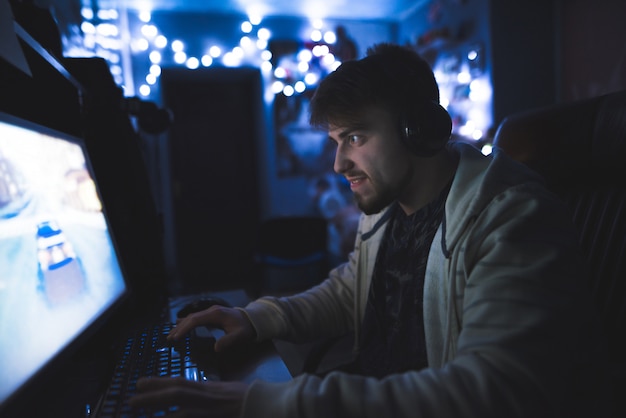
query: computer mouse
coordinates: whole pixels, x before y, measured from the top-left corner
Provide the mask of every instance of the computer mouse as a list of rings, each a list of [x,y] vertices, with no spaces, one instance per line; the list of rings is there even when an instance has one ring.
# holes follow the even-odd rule
[[[205,297],[193,301],[183,306],[177,313],[177,318],[182,318],[188,316],[189,314],[201,311],[207,309],[212,306],[217,305],[231,307],[230,303],[223,299],[219,297],[215,296]]]

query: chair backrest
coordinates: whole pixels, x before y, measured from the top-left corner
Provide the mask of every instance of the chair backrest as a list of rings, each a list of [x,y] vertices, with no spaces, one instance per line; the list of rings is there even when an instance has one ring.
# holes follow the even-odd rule
[[[615,365],[616,376],[622,389],[626,383],[625,359],[626,344],[626,91],[620,91],[589,99],[518,113],[507,118],[500,124],[493,143],[515,159],[526,164],[543,175],[549,187],[564,199],[571,209],[572,218],[580,233],[580,242],[590,265],[590,290],[608,338],[610,359]]]

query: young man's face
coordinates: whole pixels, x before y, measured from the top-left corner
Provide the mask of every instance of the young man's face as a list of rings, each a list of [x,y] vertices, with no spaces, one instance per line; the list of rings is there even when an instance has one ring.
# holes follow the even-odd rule
[[[361,123],[350,126],[331,125],[329,129],[329,137],[336,143],[337,147],[335,158],[334,169],[338,174],[344,175],[349,182],[359,207],[365,214],[371,214],[379,212],[395,200],[400,198],[411,181],[413,174],[413,169],[407,147],[400,141],[397,121],[389,113],[377,108],[370,108],[362,113]]]

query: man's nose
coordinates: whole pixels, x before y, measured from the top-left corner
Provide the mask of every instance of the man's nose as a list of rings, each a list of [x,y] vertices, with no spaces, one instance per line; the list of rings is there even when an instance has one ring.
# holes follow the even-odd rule
[[[343,150],[341,146],[338,146],[335,153],[334,167],[334,171],[339,174],[343,174],[351,168],[353,167],[353,163]]]

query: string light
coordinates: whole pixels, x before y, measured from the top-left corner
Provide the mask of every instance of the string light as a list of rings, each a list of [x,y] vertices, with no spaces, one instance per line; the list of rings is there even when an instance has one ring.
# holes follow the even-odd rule
[[[287,96],[302,94],[315,87],[324,76],[337,69],[341,62],[332,52],[338,35],[332,30],[326,30],[324,20],[314,19],[310,20],[309,39],[302,39],[303,46],[295,54],[275,57],[268,48],[272,34],[269,28],[260,26],[263,19],[259,10],[249,10],[247,18],[239,24],[240,35],[236,44],[231,46],[214,44],[197,57],[187,50],[183,39],[169,40],[152,21],[151,11],[147,10],[137,11],[137,34],[122,42],[119,12],[115,9],[100,9],[96,14],[91,6],[84,4],[80,11],[83,20],[80,25],[82,36],[80,48],[87,49],[107,60],[115,81],[127,93],[134,94],[132,76],[128,74],[129,68],[120,64],[123,59],[128,59],[127,51],[134,55],[136,60],[146,54],[147,71],[136,92],[145,97],[158,93],[158,81],[163,63],[181,65],[193,70],[218,65],[233,67],[244,65],[258,66],[266,82],[265,100],[270,103],[278,93]],[[437,65],[433,68],[435,77],[440,86],[440,104],[453,115],[459,115],[453,126],[453,131],[470,139],[483,140],[491,120],[491,82],[481,69],[483,64],[482,49],[479,45],[468,49],[460,58],[460,66]],[[458,96],[459,87],[465,88],[461,105]],[[125,76],[130,87],[128,92],[124,84]],[[130,52],[123,48],[130,43]],[[76,56],[69,51],[68,56]],[[82,52],[75,55],[86,55]]]

